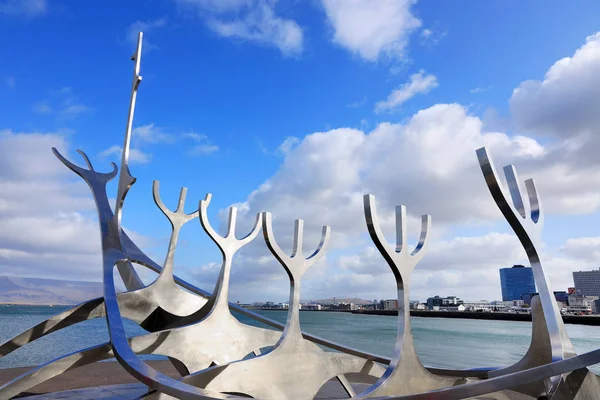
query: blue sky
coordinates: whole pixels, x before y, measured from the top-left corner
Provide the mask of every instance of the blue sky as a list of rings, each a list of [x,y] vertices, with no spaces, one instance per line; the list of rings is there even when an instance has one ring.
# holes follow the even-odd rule
[[[377,196],[389,241],[393,241],[393,206],[402,203],[408,206],[409,228],[416,236],[418,215],[432,213],[434,224],[430,253],[415,271],[414,297],[422,300],[431,295],[457,295],[468,300],[500,298],[498,268],[524,261],[524,254],[490,199],[476,162],[475,149],[486,144],[499,166],[513,162],[525,178],[535,176],[546,206],[546,224],[543,237],[546,267],[555,291],[572,284],[571,270],[598,268],[600,185],[595,132],[598,123],[600,48],[600,4],[592,1],[461,2],[364,1],[166,0],[92,3],[43,0],[0,1],[0,104],[0,171],[0,273],[10,275],[100,280],[99,244],[92,200],[84,186],[50,155],[51,145],[78,162],[77,147],[87,152],[98,170],[109,169],[109,162],[119,160],[125,127],[137,30],[144,30],[144,48],[132,146],[131,170],[138,179],[125,204],[124,223],[150,255],[162,261],[169,235],[168,224],[151,201],[151,180],[160,179],[163,200],[174,207],[181,186],[189,187],[187,209],[192,211],[207,191],[213,193],[210,214],[214,225],[223,227],[227,207],[236,203],[241,209],[240,231],[248,229],[256,212],[271,210],[284,248],[289,244],[294,218],[305,218],[307,247],[316,245],[321,224],[330,224],[335,234],[326,260],[313,268],[303,284],[304,298],[341,297],[393,297],[392,275],[366,236],[360,194],[370,192]],[[232,277],[232,300],[284,300],[287,296],[285,273],[270,259],[260,236],[236,261]],[[220,264],[218,252],[194,220],[185,227],[176,262],[176,273],[210,289]]]

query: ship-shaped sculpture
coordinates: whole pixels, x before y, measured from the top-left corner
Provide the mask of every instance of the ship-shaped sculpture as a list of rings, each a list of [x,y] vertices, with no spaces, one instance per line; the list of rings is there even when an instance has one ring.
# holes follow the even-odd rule
[[[30,370],[0,387],[0,399],[13,398],[42,382],[70,370],[104,359],[115,358],[126,371],[148,387],[147,398],[210,399],[248,398],[273,399],[312,399],[326,382],[336,379],[350,398],[413,399],[568,399],[587,400],[600,399],[600,378],[588,370],[589,366],[600,362],[600,349],[580,355],[575,353],[543,269],[540,243],[544,214],[539,194],[532,179],[525,181],[526,196],[513,166],[504,167],[509,192],[503,187],[487,150],[483,147],[476,152],[485,181],[495,202],[523,246],[532,268],[539,293],[532,301],[532,342],[525,356],[513,366],[462,370],[428,368],[421,363],[413,345],[408,304],[412,271],[426,254],[431,217],[423,215],[420,239],[412,252],[407,244],[406,213],[404,206],[396,207],[396,247],[389,246],[380,228],[373,194],[363,196],[366,227],[375,245],[395,276],[398,296],[398,326],[396,346],[392,358],[366,353],[301,331],[298,308],[302,276],[326,251],[331,228],[324,226],[321,243],[314,253],[305,257],[303,245],[303,220],[296,220],[293,252],[288,256],[276,242],[270,213],[259,213],[251,232],[239,240],[236,236],[236,207],[230,209],[227,235],[221,237],[212,227],[207,216],[211,195],[198,202],[198,210],[188,214],[184,212],[187,189],[182,187],[177,208],[173,212],[162,203],[157,180],[153,185],[153,200],[169,221],[172,231],[165,260],[162,267],[146,255],[125,232],[121,225],[124,200],[136,181],[129,169],[129,150],[137,93],[142,79],[140,72],[142,36],[140,31],[136,51],[132,58],[135,63],[128,117],[120,169],[113,163],[112,172],[97,172],[84,152],[78,150],[88,167],[81,167],[63,157],[57,149],[52,149],[59,160],[87,183],[96,202],[102,247],[103,296],[84,302],[46,320],[0,345],[0,357],[51,333],[92,318],[105,318],[110,340],[104,344],[71,352]],[[257,238],[261,231],[268,248],[287,273],[290,281],[290,296],[287,322],[283,324],[229,302],[228,293],[233,256],[241,248]],[[174,257],[180,231],[186,222],[198,220],[204,230],[220,249],[223,259],[219,277],[212,293],[202,290],[174,275]],[[174,379],[154,369],[141,358],[144,353],[168,356],[183,377]],[[347,377],[349,373],[369,375],[373,384],[357,394]],[[150,333],[133,337],[126,336],[123,324],[124,317],[133,321]],[[147,268],[158,273],[156,280],[146,287],[132,265]],[[111,208],[106,191],[107,184],[118,175],[116,208]],[[233,316],[232,310],[276,329],[259,328],[242,323]],[[117,294],[114,278],[116,267],[128,291]]]

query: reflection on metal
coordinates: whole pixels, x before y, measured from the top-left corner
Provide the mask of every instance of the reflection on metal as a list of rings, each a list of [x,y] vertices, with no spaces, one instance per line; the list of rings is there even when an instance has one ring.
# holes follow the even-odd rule
[[[135,180],[128,168],[129,149],[136,98],[139,85],[142,37],[140,32],[134,57],[135,64],[115,209],[111,208],[106,191],[108,182],[117,176],[117,165],[108,174],[95,171],[88,157],[82,152],[87,168],[77,166],[53,149],[57,158],[87,183],[95,199],[101,233],[103,268],[103,297],[89,300],[44,321],[0,345],[0,358],[43,336],[92,318],[106,318],[110,342],[94,347],[79,349],[36,367],[0,387],[0,399],[16,397],[36,385],[69,370],[114,356],[127,372],[148,386],[152,398],[208,399],[235,398],[246,395],[267,399],[312,399],[324,383],[336,377],[350,398],[365,398],[446,400],[467,398],[488,399],[539,398],[585,400],[600,399],[600,379],[586,368],[600,362],[600,349],[576,356],[542,267],[540,248],[543,212],[533,180],[525,181],[529,201],[524,200],[514,166],[505,167],[511,202],[484,147],[476,152],[490,193],[522,244],[529,259],[539,293],[532,301],[532,340],[529,350],[518,363],[505,368],[458,370],[423,367],[415,351],[407,306],[412,272],[427,250],[427,236],[430,225],[429,215],[422,218],[421,237],[414,251],[409,253],[406,242],[406,212],[403,206],[396,208],[397,245],[395,251],[389,247],[380,229],[373,195],[363,197],[367,227],[373,241],[393,272],[397,283],[399,312],[396,348],[391,359],[348,347],[301,331],[299,317],[300,281],[306,270],[324,255],[330,230],[324,227],[321,244],[311,256],[304,258],[302,250],[302,220],[296,220],[293,254],[288,257],[274,240],[270,213],[259,214],[250,234],[241,239],[235,238],[236,208],[230,208],[228,234],[223,237],[216,233],[206,217],[211,195],[199,202],[199,210],[187,215],[183,210],[187,189],[182,188],[176,210],[169,210],[161,201],[158,181],[153,184],[153,200],[170,222],[172,230],[166,257],[162,266],[150,259],[121,228],[124,199]],[[285,325],[228,302],[229,279],[234,254],[257,236],[261,226],[267,246],[286,271],[290,279],[290,307]],[[221,251],[224,260],[212,295],[174,275],[174,259],[180,231],[184,224],[196,218]],[[153,369],[140,358],[141,353],[168,355],[185,378],[179,380],[170,378]],[[352,372],[372,375],[379,380],[357,395],[345,375]],[[122,318],[132,320],[151,333],[135,337],[126,337]],[[154,282],[144,287],[132,264],[149,269],[159,274]],[[230,309],[277,329],[264,329],[240,323]],[[114,277],[116,267],[128,291],[116,294]],[[335,351],[324,351],[319,345]]]
[[[539,251],[544,220],[542,203],[537,191],[533,178],[526,180],[525,185],[528,201],[524,200],[524,194],[514,165],[506,165],[503,170],[507,182],[512,203],[508,199],[506,192],[499,180],[496,169],[484,146],[476,151],[480,166],[490,192],[498,207],[513,230],[521,243],[526,253],[532,269],[541,304],[543,319],[538,317],[539,324],[543,324],[545,332],[543,336],[546,344],[546,349],[550,350],[550,361],[546,360],[547,353],[540,350],[537,344],[531,347],[528,355],[513,367],[491,373],[491,375],[499,375],[505,372],[517,371],[530,367],[541,365],[545,362],[553,362],[576,356],[573,346],[567,334],[561,314],[547,278],[542,267],[541,255]],[[565,380],[566,376],[554,376],[545,383],[548,395],[567,391]]]
[[[458,379],[438,376],[427,371],[421,363],[415,350],[410,324],[409,295],[410,291],[410,277],[416,266],[426,253],[428,245],[428,234],[431,224],[431,218],[428,214],[422,216],[420,239],[416,247],[412,252],[408,249],[407,238],[407,231],[406,208],[402,206],[396,206],[396,247],[392,250],[386,240],[380,227],[379,219],[376,211],[375,196],[367,194],[364,198],[364,210],[367,227],[372,240],[392,271],[396,281],[398,301],[398,327],[396,345],[392,359],[384,374],[375,384],[359,395],[359,397],[372,397],[388,395],[405,395],[418,393],[428,390],[437,389],[453,385]]]
[[[316,251],[305,259],[303,251],[303,221],[297,219],[295,223],[293,254],[289,256],[277,245],[272,228],[271,214],[267,212],[263,214],[263,234],[269,250],[285,269],[290,279],[289,311],[285,329],[280,339],[272,349],[257,357],[228,364],[215,366],[184,378],[184,382],[214,391],[243,394],[262,399],[312,399],[323,385],[332,378],[339,376],[342,384],[350,396],[354,394],[351,388],[341,376],[347,373],[366,373],[379,377],[383,371],[381,367],[370,361],[349,354],[326,352],[314,344],[302,338],[299,317],[301,280],[306,271],[323,257],[329,240],[330,230],[328,226],[323,227],[321,241]],[[268,376],[268,384],[264,379]]]

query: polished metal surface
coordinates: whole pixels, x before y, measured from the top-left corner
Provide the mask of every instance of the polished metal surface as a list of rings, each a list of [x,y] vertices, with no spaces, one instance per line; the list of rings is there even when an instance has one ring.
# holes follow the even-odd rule
[[[549,282],[542,267],[541,255],[539,251],[544,218],[541,200],[538,195],[533,178],[526,180],[525,185],[529,201],[523,201],[524,197],[515,167],[511,165],[504,166],[504,172],[509,188],[512,204],[508,199],[506,192],[499,180],[498,175],[491,159],[488,155],[486,148],[479,148],[476,155],[489,190],[498,207],[522,244],[530,263],[541,302],[550,340],[553,361],[564,359],[575,355],[572,344],[565,330],[561,315],[551,290]]]
[[[87,164],[87,169],[77,166],[53,149],[58,159],[87,183],[95,199],[101,233],[104,297],[89,300],[44,321],[0,345],[0,357],[44,336],[90,318],[104,317],[107,321],[110,342],[89,348],[76,350],[30,370],[0,387],[0,399],[11,398],[50,378],[77,367],[115,356],[127,372],[149,387],[149,398],[205,399],[253,397],[267,399],[311,399],[328,380],[337,379],[350,398],[419,399],[515,399],[514,395],[561,400],[600,400],[600,379],[586,367],[600,362],[600,349],[576,357],[542,267],[540,248],[543,213],[540,199],[532,179],[525,182],[528,198],[525,202],[514,167],[504,167],[511,201],[499,180],[492,162],[485,148],[477,150],[479,163],[492,197],[524,247],[532,267],[539,294],[532,301],[532,341],[529,349],[522,359],[513,366],[459,370],[424,367],[414,349],[408,306],[411,273],[427,251],[430,216],[423,216],[420,240],[412,253],[407,249],[406,210],[402,205],[396,208],[396,249],[390,248],[380,228],[373,195],[364,195],[364,211],[369,234],[393,273],[396,281],[399,307],[396,348],[391,359],[348,347],[301,331],[299,317],[300,284],[304,273],[324,255],[330,230],[325,226],[318,249],[308,257],[303,256],[303,221],[296,220],[293,253],[288,257],[275,241],[270,213],[258,214],[255,225],[247,236],[237,240],[235,233],[237,210],[230,207],[227,235],[219,236],[206,217],[211,195],[199,202],[199,209],[189,214],[184,211],[187,188],[182,188],[175,211],[168,209],[161,200],[158,180],[153,183],[153,200],[171,224],[171,235],[163,267],[150,259],[127,235],[121,225],[125,196],[135,182],[128,165],[132,127],[140,75],[142,32],[133,59],[135,63],[115,209],[110,206],[106,190],[107,183],[117,175],[117,166],[109,173],[96,172],[86,154],[78,150]],[[228,302],[229,281],[234,253],[258,236],[261,226],[267,246],[286,271],[290,280],[290,298],[287,322],[283,324]],[[224,260],[212,295],[174,275],[174,260],[180,232],[186,222],[197,219],[221,251]],[[170,378],[153,369],[139,358],[143,354],[167,355],[184,377],[181,381]],[[357,395],[346,377],[348,373],[368,374],[378,379],[372,386]],[[151,333],[129,338],[125,336],[122,319],[131,319]],[[150,269],[159,274],[155,281],[144,287],[132,265]],[[241,323],[230,313],[232,309],[278,330],[254,327]],[[117,294],[114,279],[116,267],[128,291]],[[335,351],[324,351],[319,344]]]
[[[433,374],[426,370],[419,359],[415,349],[410,324],[409,296],[410,292],[410,277],[416,266],[426,253],[428,245],[428,233],[431,226],[431,217],[427,215],[422,215],[421,231],[419,241],[412,253],[408,248],[407,237],[406,210],[404,206],[396,206],[396,244],[395,249],[391,248],[385,238],[381,229],[376,209],[375,199],[373,195],[368,194],[363,197],[364,205],[364,212],[368,231],[372,240],[392,271],[396,281],[398,304],[398,323],[396,344],[392,359],[383,376],[371,387],[357,396],[361,398],[392,395],[401,395],[417,393],[449,386],[455,384],[456,378],[441,377]]]
[[[537,191],[533,178],[525,180],[528,201],[524,200],[524,195],[515,167],[511,165],[504,166],[504,173],[507,182],[512,203],[508,199],[506,192],[499,180],[495,167],[484,146],[476,151],[481,170],[486,181],[489,190],[498,207],[520,241],[526,253],[532,269],[542,308],[544,328],[547,333],[547,342],[550,352],[551,362],[573,357],[576,353],[565,329],[561,314],[547,278],[542,267],[540,245],[544,219],[542,203]],[[512,371],[531,366],[543,365],[543,361],[548,361],[543,357],[538,355],[543,352],[538,349],[533,357],[531,353],[526,361],[522,360],[512,368],[508,368],[504,371]],[[545,382],[547,394],[562,392],[567,384],[566,377],[555,376]],[[502,370],[491,373],[493,375],[501,374]]]
[[[370,361],[349,354],[326,352],[314,344],[302,338],[299,316],[301,280],[306,271],[322,258],[329,241],[330,227],[323,227],[321,240],[317,249],[309,256],[305,258],[303,248],[303,220],[295,220],[293,253],[289,257],[277,243],[272,230],[272,216],[267,211],[263,215],[263,234],[269,250],[285,269],[290,280],[289,310],[285,329],[280,339],[273,348],[254,358],[212,367],[184,378],[183,382],[215,391],[248,395],[254,398],[269,399],[312,399],[323,385],[332,378],[340,377],[340,382],[350,395],[354,395],[351,387],[342,376],[347,373],[364,373],[379,377],[383,371],[380,366]],[[156,398],[168,398],[157,394]]]

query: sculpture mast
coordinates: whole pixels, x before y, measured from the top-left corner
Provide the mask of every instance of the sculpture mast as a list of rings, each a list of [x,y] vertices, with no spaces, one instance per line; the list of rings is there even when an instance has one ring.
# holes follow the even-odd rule
[[[128,191],[137,180],[131,174],[129,168],[129,155],[133,121],[138,88],[142,80],[140,72],[143,32],[139,32],[138,37],[136,50],[130,59],[135,62],[127,124],[122,154],[118,187],[114,214],[112,224],[116,232],[121,233],[121,222],[123,203]],[[120,262],[117,266],[125,285],[128,290],[134,290],[143,287],[143,283],[130,263]]]

